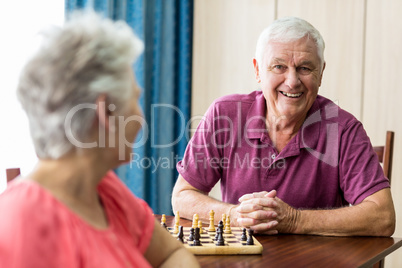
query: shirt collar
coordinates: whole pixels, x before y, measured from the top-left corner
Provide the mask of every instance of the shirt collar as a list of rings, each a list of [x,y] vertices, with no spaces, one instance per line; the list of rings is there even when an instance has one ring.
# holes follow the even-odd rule
[[[320,112],[321,108],[318,99],[320,96],[317,97],[307,114],[306,118],[301,128],[296,135],[295,138],[289,142],[293,144],[287,144],[294,150],[298,150],[301,148],[309,148],[314,149],[317,145],[320,134],[321,124],[321,114]],[[259,92],[249,110],[246,119],[246,130],[247,128],[246,137],[249,139],[269,139],[268,132],[266,126],[266,100],[261,90]]]
[[[248,112],[246,119],[246,124],[245,128],[247,129],[246,138],[251,139],[263,139],[264,136],[268,136],[268,132],[266,126],[266,103],[265,98],[261,90],[255,99]]]

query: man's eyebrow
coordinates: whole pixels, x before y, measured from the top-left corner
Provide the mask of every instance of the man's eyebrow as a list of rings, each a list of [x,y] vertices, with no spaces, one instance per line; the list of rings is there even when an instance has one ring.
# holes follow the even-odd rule
[[[314,66],[314,63],[312,61],[308,60],[305,60],[301,62],[300,65],[305,65]]]
[[[281,58],[276,58],[275,56],[272,60],[272,63],[284,63],[285,61],[285,60]]]

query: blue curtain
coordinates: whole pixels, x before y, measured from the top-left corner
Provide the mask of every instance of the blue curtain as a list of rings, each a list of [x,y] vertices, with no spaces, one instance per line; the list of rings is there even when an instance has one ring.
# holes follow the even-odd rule
[[[143,199],[149,204],[156,214],[163,214],[172,215],[171,200],[171,193],[178,175],[174,165],[182,158],[188,141],[188,130],[186,126],[190,119],[191,87],[193,0],[66,0],[66,16],[76,9],[91,8],[107,17],[117,20],[125,20],[145,43],[145,50],[134,66],[137,82],[144,89],[140,101],[147,124],[146,128],[138,135],[131,162],[117,169],[116,173],[132,191],[135,195]]]

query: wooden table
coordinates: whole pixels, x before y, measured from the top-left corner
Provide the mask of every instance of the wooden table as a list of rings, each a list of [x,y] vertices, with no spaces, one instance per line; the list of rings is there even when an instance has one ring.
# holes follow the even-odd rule
[[[230,268],[245,267],[321,267],[371,267],[380,260],[402,246],[402,238],[368,237],[329,237],[305,235],[276,235],[272,236],[256,235],[256,237],[263,246],[263,251],[262,255],[240,255],[218,256],[196,256],[202,267],[217,267],[221,268],[226,267]],[[167,226],[174,226],[174,216],[167,216]],[[191,226],[191,221],[180,218],[180,225],[187,226]],[[160,220],[160,215],[155,215],[156,218]]]

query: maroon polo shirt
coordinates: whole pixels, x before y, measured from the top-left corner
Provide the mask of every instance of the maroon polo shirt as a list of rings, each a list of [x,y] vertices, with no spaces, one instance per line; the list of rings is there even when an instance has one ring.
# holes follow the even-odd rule
[[[280,153],[276,150],[265,126],[266,103],[262,91],[255,91],[247,95],[239,94],[226,96],[218,99],[210,106],[189,143],[182,161],[178,162],[177,169],[186,181],[199,190],[209,192],[216,183],[221,180],[222,200],[226,202],[236,204],[242,195],[254,192],[277,190],[277,196],[290,205],[297,208],[333,208],[351,204],[358,204],[370,195],[384,188],[390,187],[388,179],[384,175],[370,141],[362,125],[354,116],[340,108],[331,101],[321,96],[317,97],[307,115],[305,122],[294,138],[290,141]]]

